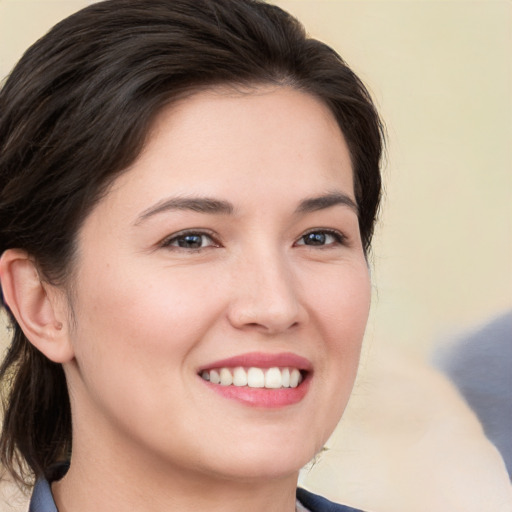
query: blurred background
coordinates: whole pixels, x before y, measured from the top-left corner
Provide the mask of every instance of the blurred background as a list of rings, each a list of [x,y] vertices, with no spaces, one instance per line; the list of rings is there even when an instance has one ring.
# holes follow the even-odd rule
[[[452,368],[476,333],[484,332],[478,345],[498,360],[511,357],[512,323],[508,321],[512,307],[512,6],[511,0],[283,0],[275,2],[299,18],[310,34],[334,47],[368,86],[386,124],[388,140],[384,169],[385,195],[371,260],[374,296],[359,380],[340,432],[335,435],[326,456],[303,476],[303,484],[335,499],[379,512],[435,510],[466,511],[511,511],[509,482],[502,461],[486,437],[494,435],[463,389]],[[59,20],[91,2],[84,0],[0,0],[0,76],[5,77],[25,49]],[[462,366],[462,380],[473,379],[475,368],[481,369],[485,400],[500,401],[497,422],[511,427],[512,366],[494,367],[492,357],[482,360],[477,356]],[[490,347],[484,343],[495,336],[500,340]],[[493,322],[505,327],[484,331]],[[490,391],[485,387],[495,378]]]

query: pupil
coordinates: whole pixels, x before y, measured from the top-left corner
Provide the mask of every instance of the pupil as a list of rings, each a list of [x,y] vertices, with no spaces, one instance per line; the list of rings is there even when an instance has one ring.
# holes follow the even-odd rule
[[[325,243],[326,235],[323,233],[308,233],[310,234],[306,235],[305,243],[309,245],[324,245]]]
[[[186,235],[178,240],[178,244],[180,247],[187,248],[200,248],[202,244],[202,236],[200,235]]]

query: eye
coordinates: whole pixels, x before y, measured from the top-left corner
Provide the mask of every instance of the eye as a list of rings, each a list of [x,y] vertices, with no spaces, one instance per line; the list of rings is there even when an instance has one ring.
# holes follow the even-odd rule
[[[344,242],[345,237],[340,232],[331,230],[315,230],[309,232],[305,234],[299,238],[295,245],[322,246],[342,245]]]
[[[201,232],[183,232],[172,235],[164,240],[161,245],[163,247],[174,247],[184,249],[197,250],[212,246],[218,246],[219,244],[215,242],[211,235]]]

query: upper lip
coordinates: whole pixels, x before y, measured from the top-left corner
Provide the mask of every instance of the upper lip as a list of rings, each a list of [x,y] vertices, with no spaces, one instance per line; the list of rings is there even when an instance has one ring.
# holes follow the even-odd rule
[[[284,367],[290,367],[305,371],[312,371],[312,363],[307,359],[294,353],[286,352],[273,354],[261,352],[251,352],[212,362],[200,367],[199,372],[210,369],[228,367],[257,367],[261,368]]]

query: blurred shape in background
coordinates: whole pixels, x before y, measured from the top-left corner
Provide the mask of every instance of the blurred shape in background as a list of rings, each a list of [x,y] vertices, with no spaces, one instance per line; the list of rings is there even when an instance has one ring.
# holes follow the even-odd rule
[[[512,480],[512,309],[469,334],[459,338],[452,344],[437,351],[433,363],[452,380],[477,416],[482,424],[486,435],[495,445],[501,453],[506,465],[509,476]]]
[[[422,360],[404,352],[377,343],[367,347],[353,395],[343,418],[316,463],[304,470],[301,476],[302,485],[333,499],[374,512],[512,512],[512,487],[501,455],[486,435],[476,415],[447,377]]]

